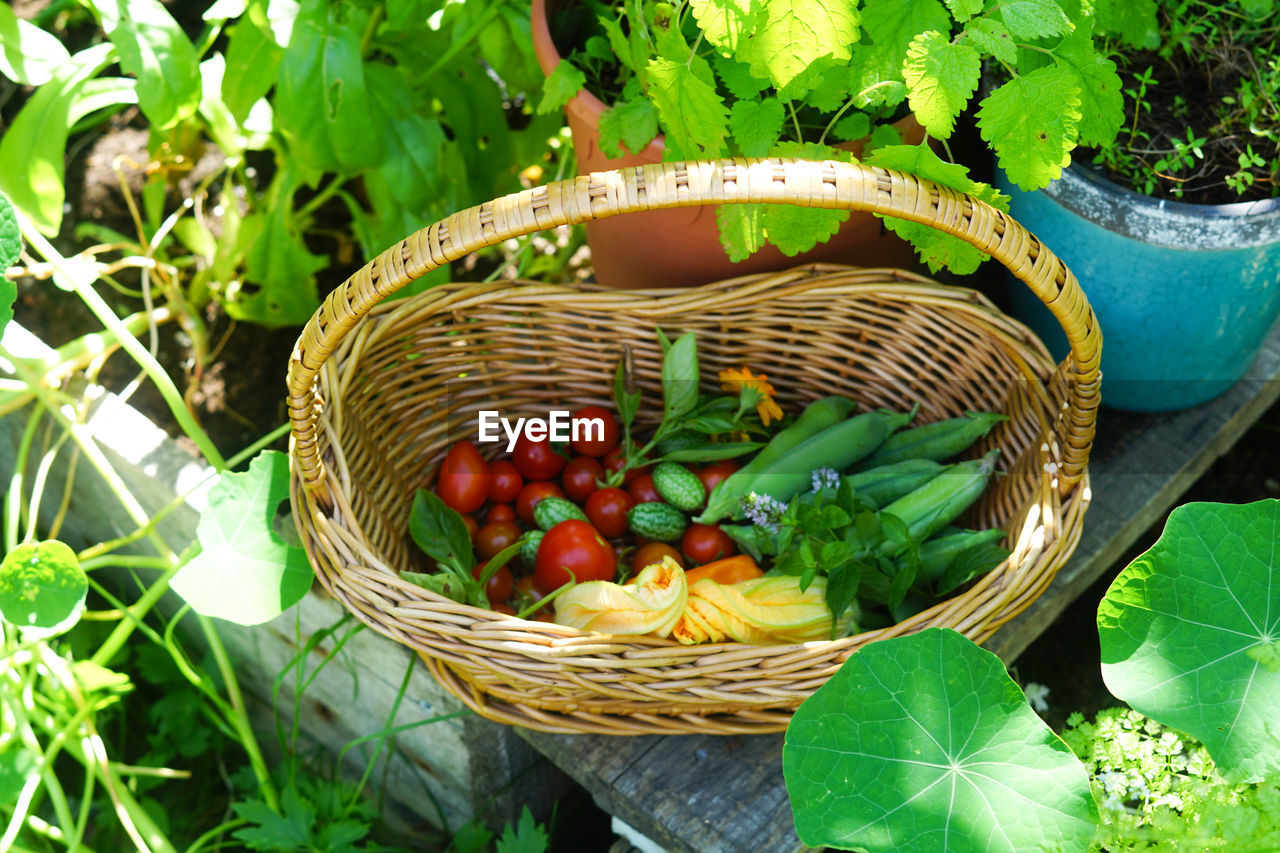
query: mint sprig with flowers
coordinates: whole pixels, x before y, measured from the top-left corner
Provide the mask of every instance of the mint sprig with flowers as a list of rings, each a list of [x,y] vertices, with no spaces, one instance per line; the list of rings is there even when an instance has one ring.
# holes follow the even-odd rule
[[[766,435],[769,424],[782,419],[782,412],[774,399],[775,393],[764,375],[755,376],[746,368],[723,370],[719,375],[724,390],[737,392],[736,396],[699,394],[699,369],[695,334],[689,331],[673,342],[659,329],[655,329],[663,352],[661,374],[663,398],[663,417],[651,438],[641,446],[632,435],[632,427],[641,404],[641,393],[634,381],[630,349],[626,347],[615,372],[613,394],[622,428],[623,465],[609,474],[605,481],[607,486],[619,486],[628,470],[658,462],[711,462],[743,456],[760,448],[761,442],[749,439],[753,435]]]

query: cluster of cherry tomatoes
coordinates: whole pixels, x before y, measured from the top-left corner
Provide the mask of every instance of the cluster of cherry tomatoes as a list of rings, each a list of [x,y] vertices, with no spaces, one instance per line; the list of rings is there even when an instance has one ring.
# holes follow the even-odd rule
[[[647,466],[628,468],[615,417],[605,407],[588,406],[573,413],[572,421],[599,419],[604,425],[602,436],[575,439],[561,452],[547,440],[534,441],[521,434],[509,457],[486,461],[471,441],[461,440],[450,448],[441,466],[435,492],[447,506],[461,514],[470,531],[477,559],[475,573],[478,578],[488,560],[537,528],[533,511],[539,502],[551,496],[568,499],[581,507],[588,521],[569,518],[544,533],[530,571],[518,580],[508,566],[501,567],[489,580],[485,592],[496,611],[515,613],[509,602],[532,603],[570,581],[615,580],[620,570],[619,553],[630,554],[630,568],[634,573],[668,555],[687,568],[736,554],[736,544],[716,525],[691,524],[681,538],[679,552],[671,544],[634,539],[634,546],[618,540],[628,533],[627,513],[635,504],[661,500]],[[719,461],[693,469],[708,493],[738,468],[733,461]]]

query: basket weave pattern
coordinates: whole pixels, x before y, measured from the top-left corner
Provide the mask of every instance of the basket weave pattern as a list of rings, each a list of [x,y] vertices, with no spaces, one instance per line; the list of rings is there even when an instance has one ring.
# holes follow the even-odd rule
[[[294,509],[304,543],[323,585],[367,624],[422,653],[433,674],[474,709],[497,720],[549,730],[623,733],[760,732],[783,729],[793,710],[865,642],[936,625],[952,627],[980,642],[1039,595],[1078,541],[1088,493],[1085,467],[1096,414],[1099,336],[1091,313],[1071,274],[1014,221],[983,204],[895,172],[843,164],[768,160],[673,164],[599,174],[510,196],[454,216],[395,245],[337,289],[304,332],[290,366]],[[768,375],[787,411],[826,394],[845,393],[865,408],[921,406],[920,423],[987,408],[1011,415],[981,445],[1001,447],[1003,471],[968,519],[971,525],[1004,527],[1013,555],[970,590],[889,629],[828,642],[769,646],[726,644],[687,647],[653,637],[607,637],[542,622],[527,622],[445,600],[399,578],[398,570],[423,567],[405,532],[414,490],[429,484],[449,444],[475,435],[475,412],[495,408],[510,417],[608,402],[613,369],[627,345],[644,395],[641,412],[661,412],[656,324],[672,335],[696,331],[702,376],[745,364]],[[609,292],[534,284],[446,285],[401,303],[376,303],[436,265],[485,245],[539,228],[655,206],[738,200],[810,203],[887,212],[939,227],[988,251],[1031,285],[1063,322],[1074,352],[1057,368],[1037,340],[972,291],[941,287],[902,271],[812,267],[683,290]]]

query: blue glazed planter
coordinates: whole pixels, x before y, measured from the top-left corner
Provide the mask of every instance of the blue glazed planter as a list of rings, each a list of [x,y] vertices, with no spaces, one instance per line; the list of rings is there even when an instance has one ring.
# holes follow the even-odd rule
[[[998,175],[999,187],[1011,196],[1010,214],[1029,229],[1075,273],[1098,317],[1105,344],[1102,351],[1102,404],[1110,408],[1145,412],[1174,411],[1208,401],[1231,387],[1243,374],[1280,313],[1280,200],[1213,206],[1158,201],[1118,186],[1074,164],[1045,190],[1023,193]],[[1068,352],[1064,334],[1047,309],[1023,286],[1012,289],[1014,313],[1034,329],[1059,359]]]

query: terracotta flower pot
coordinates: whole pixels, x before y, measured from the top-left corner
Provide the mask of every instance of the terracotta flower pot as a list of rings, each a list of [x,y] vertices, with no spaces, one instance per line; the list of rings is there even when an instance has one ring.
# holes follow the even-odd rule
[[[787,257],[769,244],[742,262],[731,262],[720,245],[714,207],[702,207],[653,211],[589,223],[586,228],[597,280],[606,287],[625,288],[691,286],[747,274],[775,270],[815,261],[839,262],[865,267],[910,266],[914,254],[908,244],[884,229],[880,221],[870,214],[853,213],[830,240],[799,256]],[[661,162],[664,154],[663,136],[656,137],[639,153],[611,159],[600,150],[598,125],[601,115],[609,107],[584,89],[565,106],[568,122],[573,136],[580,174]],[[537,58],[544,73],[549,75],[562,59],[549,31],[547,0],[532,0],[532,37]],[[894,124],[907,143],[919,143],[924,131],[911,115]],[[860,141],[838,145],[859,155],[863,147]],[[567,0],[550,0],[553,9]]]

